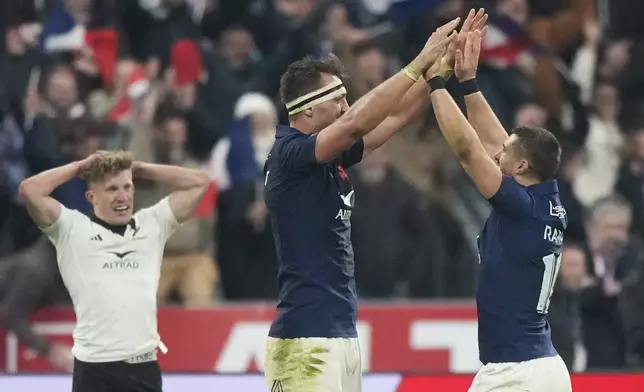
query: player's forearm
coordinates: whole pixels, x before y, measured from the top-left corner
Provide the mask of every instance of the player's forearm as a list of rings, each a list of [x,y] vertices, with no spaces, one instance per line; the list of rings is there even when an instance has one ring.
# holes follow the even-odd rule
[[[445,139],[455,154],[461,158],[468,156],[471,151],[479,141],[476,133],[450,95],[444,88],[431,92],[431,100],[439,127]]]
[[[428,105],[428,101],[426,99],[427,95],[430,90],[424,78],[421,78],[406,92],[401,100],[391,113],[389,117],[397,117],[405,121],[408,121],[415,117]]]
[[[365,155],[380,147],[404,127],[414,118],[420,114],[421,110],[427,106],[427,101],[426,96],[429,89],[424,79],[420,80],[406,93],[401,101],[388,117],[371,132],[363,138]]]
[[[502,147],[503,143],[508,136],[506,131],[481,92],[465,95],[465,100],[468,117],[470,123],[478,135],[488,154],[493,155],[497,153]]]
[[[340,121],[348,122],[351,134],[355,140],[360,139],[374,129],[388,117],[400,102],[405,94],[415,83],[412,79],[401,71],[384,82],[361,98],[341,117]],[[418,62],[411,62],[417,69],[421,69]]]
[[[166,184],[175,190],[187,190],[195,188],[207,188],[209,181],[207,174],[201,171],[174,166],[139,162],[135,162],[132,168],[134,177],[159,182]]]
[[[76,177],[81,166],[80,162],[73,162],[66,165],[51,169],[28,178],[23,181],[20,186],[20,194],[23,199],[27,199],[37,197],[44,197],[48,196],[58,187]]]

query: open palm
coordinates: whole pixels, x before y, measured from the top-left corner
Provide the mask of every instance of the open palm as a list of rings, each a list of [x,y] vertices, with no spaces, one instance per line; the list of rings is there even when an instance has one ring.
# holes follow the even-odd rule
[[[475,30],[467,35],[464,48],[462,49],[456,49],[455,56],[455,68],[454,66],[455,74],[460,82],[475,78],[478,65],[481,48],[481,44],[483,32],[478,30]]]
[[[458,34],[454,36],[441,60],[431,71],[436,74],[440,74],[443,76],[451,75],[454,70],[456,49],[464,50],[466,39],[469,33],[476,30],[485,32],[488,16],[483,8],[480,8],[476,13],[474,9],[470,10]]]

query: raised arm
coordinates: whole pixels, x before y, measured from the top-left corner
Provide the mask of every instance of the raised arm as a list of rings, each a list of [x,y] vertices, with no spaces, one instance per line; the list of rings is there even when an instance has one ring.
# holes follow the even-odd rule
[[[502,149],[503,143],[507,138],[508,134],[500,122],[483,95],[479,90],[476,81],[476,73],[478,65],[478,53],[475,58],[470,58],[471,61],[455,61],[454,68],[455,75],[459,81],[464,92],[464,95],[468,120],[475,130],[488,155],[493,156]],[[462,40],[459,46],[461,51],[464,51],[464,43]]]
[[[470,123],[477,133],[482,144],[491,157],[502,148],[503,141],[507,138],[507,133],[483,96],[478,90],[475,79],[478,62],[478,56],[475,62],[461,62],[457,64],[455,54],[457,49],[463,52],[467,36],[470,32],[478,30],[484,35],[486,30],[487,14],[480,8],[475,17],[471,18],[473,11],[469,14],[457,39],[451,44],[447,53],[440,61],[444,68],[452,68],[464,91],[468,118]]]
[[[457,156],[465,170],[472,179],[483,196],[487,199],[492,198],[500,188],[503,177],[499,168],[484,148],[475,131],[447,91],[443,88],[439,88],[443,80],[438,76],[431,80],[434,90],[431,94],[431,99],[439,127],[450,147]],[[459,49],[457,53],[457,59],[465,57],[465,61],[471,60],[480,50],[481,32],[476,31],[468,35],[463,55]]]
[[[174,189],[169,198],[170,207],[174,216],[178,222],[185,222],[190,218],[204,196],[209,184],[209,179],[206,173],[196,170],[188,169],[175,166],[147,163],[135,162],[132,167],[133,176],[144,179],[161,182]]]
[[[427,103],[426,97],[429,90],[425,80],[421,79],[409,90],[405,94],[398,104],[387,118],[381,123],[371,132],[364,137],[364,155],[367,155],[374,150],[380,147],[402,128],[414,118],[426,107]],[[458,39],[464,41],[468,33],[476,29],[481,30],[484,28],[487,20],[487,15],[482,8],[476,13],[473,8],[468,14],[458,34]],[[454,66],[453,56],[445,55],[440,61],[436,61],[432,66],[429,73],[442,76],[446,80],[453,74]]]
[[[503,143],[509,135],[500,122],[483,95],[480,91],[476,91],[464,96],[469,121],[477,133],[487,153],[492,157],[502,149]],[[471,88],[477,90],[475,78],[460,80],[466,86],[472,86]]]
[[[20,185],[19,191],[21,198],[25,205],[29,214],[40,229],[45,229],[49,227],[57,221],[61,214],[62,208],[61,204],[50,196],[50,195],[56,188],[77,176],[83,162],[79,161],[45,171],[24,180]]]
[[[383,122],[407,92],[422,76],[431,66],[434,62],[442,56],[450,40],[449,36],[459,23],[460,17],[439,28],[429,39],[420,54],[403,70],[390,78],[361,98],[339,119],[318,134],[315,147],[315,157],[318,162],[323,163],[332,161]]]
[[[419,114],[421,110],[427,106],[427,102],[426,97],[429,90],[425,80],[421,79],[410,88],[396,107],[389,116],[374,129],[363,138],[364,142],[364,157],[383,145],[397,132]]]

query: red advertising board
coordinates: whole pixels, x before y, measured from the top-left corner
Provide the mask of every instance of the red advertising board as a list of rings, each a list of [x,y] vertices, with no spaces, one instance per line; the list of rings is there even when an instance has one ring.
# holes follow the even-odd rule
[[[382,305],[365,305],[361,307],[358,325],[365,372],[435,372],[474,373],[479,367],[476,337],[476,311],[473,303],[465,303]],[[171,372],[203,372],[236,373],[263,370],[264,341],[275,313],[273,305],[263,304],[250,304],[202,309],[164,308],[159,310],[158,322],[161,338],[170,351],[159,358],[163,370]],[[48,372],[52,370],[44,360],[18,344],[14,336],[0,331],[0,369],[10,372]],[[32,321],[36,330],[56,341],[71,345],[75,318],[72,309],[49,309],[33,315]]]

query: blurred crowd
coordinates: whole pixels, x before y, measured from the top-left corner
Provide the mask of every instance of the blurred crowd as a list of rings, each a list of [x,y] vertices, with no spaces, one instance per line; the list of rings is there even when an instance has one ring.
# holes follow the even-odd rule
[[[26,328],[26,314],[43,305],[70,303],[58,274],[53,250],[29,218],[17,195],[20,182],[27,176],[88,156],[98,150],[127,149],[139,160],[200,168],[211,174],[212,186],[193,220],[181,228],[166,245],[158,301],[204,307],[225,300],[275,300],[277,262],[266,207],[262,199],[262,166],[272,145],[276,124],[288,122],[278,98],[279,77],[292,60],[335,53],[345,64],[350,104],[412,60],[436,26],[475,7],[484,6],[490,17],[477,80],[506,129],[525,124],[546,127],[558,136],[565,150],[558,183],[569,220],[561,269],[549,316],[556,346],[572,370],[633,367],[644,360],[644,272],[642,268],[644,229],[644,67],[644,2],[637,0],[25,0],[1,0],[0,5],[0,210],[0,320],[41,353],[48,353],[49,346]],[[437,131],[431,109],[426,111],[379,150],[349,173],[355,187],[357,208],[352,216],[357,286],[362,299],[470,298],[475,293],[477,261],[476,237],[490,209],[461,169]],[[67,207],[90,213],[91,207],[84,198],[85,185],[79,178],[57,189],[53,196]],[[136,182],[136,203],[139,208],[154,204],[169,191],[155,183]],[[463,98],[453,80],[447,86],[459,103]]]

